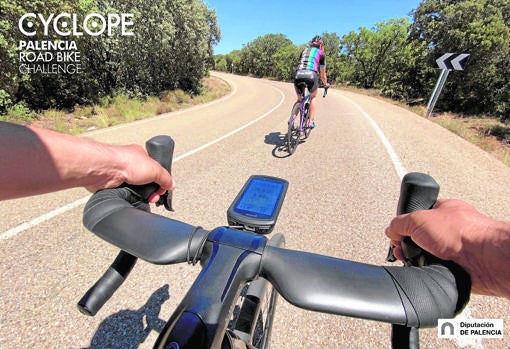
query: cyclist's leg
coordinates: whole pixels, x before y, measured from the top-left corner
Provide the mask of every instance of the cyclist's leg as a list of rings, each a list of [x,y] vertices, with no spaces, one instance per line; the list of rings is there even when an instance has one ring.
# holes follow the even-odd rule
[[[316,97],[318,93],[318,76],[315,72],[314,77],[313,85],[309,88],[310,93],[310,97],[309,118],[309,123],[310,125],[314,125],[315,120],[316,102]]]
[[[301,102],[303,98],[304,94],[304,89],[302,85],[303,80],[299,79],[296,78],[294,81],[294,86],[297,98],[297,102]]]
[[[315,92],[311,93],[310,96],[309,118],[309,124],[314,124],[315,120],[316,102],[316,97],[318,92],[316,89]]]

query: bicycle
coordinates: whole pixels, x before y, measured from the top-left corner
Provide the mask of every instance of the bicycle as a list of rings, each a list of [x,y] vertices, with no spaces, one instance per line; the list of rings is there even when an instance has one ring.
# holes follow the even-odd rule
[[[291,110],[291,114],[288,120],[288,131],[286,137],[287,146],[289,154],[292,155],[295,151],[303,135],[305,139],[310,135],[312,128],[309,124],[309,108],[311,99],[309,91],[307,91],[307,86],[305,82],[298,83],[298,85],[303,93],[301,96],[301,102],[295,102]],[[326,97],[329,85],[323,85],[324,90],[323,97],[324,99]]]
[[[265,235],[272,231],[283,203],[288,184],[285,180],[263,176],[251,176],[227,211],[229,226],[221,226],[210,231],[159,215],[151,213],[146,200],[158,185],[127,186],[99,191],[92,196],[84,208],[83,223],[93,234],[122,249],[115,261],[78,304],[80,311],[88,315],[94,315],[112,295],[128,275],[138,258],[154,264],[165,265],[179,263],[201,264],[202,270],[158,337],[154,347],[160,349],[199,348],[268,348],[270,343],[271,327],[277,293],[294,306],[314,311],[386,322],[394,325],[392,344],[394,348],[416,347],[418,327],[436,327],[438,318],[450,318],[459,312],[469,300],[470,288],[469,275],[455,264],[440,260],[419,249],[409,240],[402,242],[409,267],[371,265],[307,252],[284,249],[284,236],[278,232],[269,240]],[[397,212],[402,213],[431,208],[436,199],[439,187],[432,177],[419,173],[410,173],[403,178]],[[147,152],[170,171],[173,142],[169,137],[159,136],[147,141]],[[163,195],[159,203],[171,208],[170,198]],[[267,299],[268,308],[260,305]]]

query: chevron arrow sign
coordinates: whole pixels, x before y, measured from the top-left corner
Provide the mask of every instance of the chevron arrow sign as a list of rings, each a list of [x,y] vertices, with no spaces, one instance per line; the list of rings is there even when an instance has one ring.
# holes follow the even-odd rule
[[[436,62],[440,69],[447,70],[463,70],[464,68],[465,62],[469,54],[463,53],[459,54],[455,53],[446,53],[439,57]]]

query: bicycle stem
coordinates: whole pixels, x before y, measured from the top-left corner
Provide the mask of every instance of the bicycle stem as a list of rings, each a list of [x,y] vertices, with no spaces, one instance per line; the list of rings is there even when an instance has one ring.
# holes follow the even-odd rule
[[[166,348],[168,343],[177,342],[180,349],[215,348],[220,348],[228,322],[231,309],[230,305],[235,303],[243,286],[248,282],[257,277],[262,253],[266,244],[267,239],[261,236],[243,232],[235,231],[224,227],[215,229],[211,232],[202,250],[201,263],[203,267],[202,271],[195,281],[159,336],[154,348]],[[193,335],[183,337],[183,333],[193,333]],[[237,246],[251,246],[246,249]]]

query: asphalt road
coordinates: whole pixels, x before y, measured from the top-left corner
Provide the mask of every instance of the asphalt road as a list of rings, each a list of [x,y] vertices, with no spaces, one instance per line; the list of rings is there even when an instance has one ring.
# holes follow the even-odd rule
[[[292,156],[288,157],[281,144],[289,110],[295,99],[292,84],[219,74],[233,86],[232,93],[218,101],[186,110],[84,135],[99,141],[118,144],[140,143],[157,134],[170,134],[176,142],[173,171],[177,186],[174,195],[176,212],[168,216],[210,229],[226,223],[226,209],[250,174],[275,175],[289,180],[290,187],[275,231],[286,234],[287,247],[375,264],[384,264],[388,242],[382,233],[396,210],[401,175],[409,170],[430,173],[441,185],[440,196],[461,198],[471,203],[484,213],[499,219],[510,220],[510,169],[479,149],[431,122],[395,106],[370,97],[332,90],[325,99],[320,98],[317,117],[318,126]],[[140,261],[126,282],[98,314],[93,318],[80,315],[75,304],[113,260],[118,251],[89,232],[81,225],[82,210],[88,193],[81,188],[30,198],[0,202],[0,348],[150,348],[160,330],[198,273],[198,268],[186,265],[154,266]],[[273,333],[273,348],[389,348],[390,325],[311,312],[295,308],[280,298]],[[436,329],[421,331],[422,348],[455,348],[467,345],[473,348],[510,348],[509,301],[474,295],[464,317],[505,319],[505,338],[464,343],[438,338]]]

